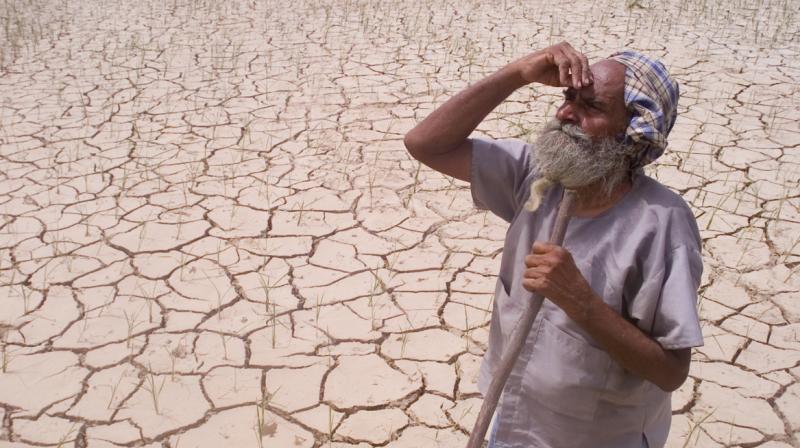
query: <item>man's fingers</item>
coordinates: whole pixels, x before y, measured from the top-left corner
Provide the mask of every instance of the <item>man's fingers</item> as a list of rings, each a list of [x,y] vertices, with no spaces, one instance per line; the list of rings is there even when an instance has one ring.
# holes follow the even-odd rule
[[[592,84],[593,80],[592,78],[592,74],[590,70],[588,58],[582,53],[579,53],[580,57],[582,60],[582,70],[583,86],[587,85]]]
[[[592,75],[589,69],[589,63],[585,55],[574,48],[567,42],[561,42],[534,53],[515,61],[517,67],[523,80],[527,82],[538,82],[556,87],[569,87],[580,88],[592,83]]]
[[[570,67],[571,62],[567,54],[567,52],[570,47],[568,43],[562,41],[562,43],[552,47],[553,61],[558,69],[559,85],[567,87],[573,86],[571,85]]]
[[[552,257],[552,256],[540,254],[529,254],[524,257],[524,262],[527,268],[532,269],[538,269],[543,272],[547,272],[548,271],[557,264],[557,260]]]
[[[541,286],[540,282],[536,280],[530,279],[523,279],[522,282],[522,287],[531,292],[538,292]]]
[[[542,294],[545,294],[549,287],[547,280],[542,277],[537,278],[525,278],[521,281],[523,288],[531,292]]]
[[[570,74],[570,60],[563,54],[562,54],[558,56],[557,55],[556,60],[558,64],[559,76],[559,81],[562,86],[566,87],[570,87],[572,86]]]
[[[549,274],[552,269],[546,266],[535,267],[529,268],[523,271],[523,278],[538,279],[543,278]]]
[[[531,252],[533,254],[545,254],[553,250],[559,246],[552,244],[546,242],[538,241],[534,241]]]
[[[583,84],[582,80],[583,72],[583,62],[578,52],[573,50],[566,54],[568,59],[569,59],[570,63],[569,69],[571,78],[572,86],[576,88],[581,88]]]
[[[555,47],[554,62],[558,67],[559,73],[559,81],[562,86],[578,88],[591,84],[593,81],[588,59],[584,54],[578,51],[567,42],[562,42]]]

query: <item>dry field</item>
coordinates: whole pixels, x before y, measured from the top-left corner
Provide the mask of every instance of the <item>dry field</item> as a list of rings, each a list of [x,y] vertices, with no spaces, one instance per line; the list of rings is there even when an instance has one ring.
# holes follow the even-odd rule
[[[565,39],[595,59],[626,46],[663,57],[681,83],[683,96],[669,151],[648,172],[683,195],[695,211],[704,241],[705,270],[700,303],[706,345],[695,351],[690,378],[673,397],[674,418],[669,447],[800,447],[800,43],[796,0],[652,1],[503,2],[394,1],[0,0],[0,447],[463,447],[481,402],[474,379],[486,343],[488,318],[505,227],[501,220],[473,208],[467,185],[441,176],[410,159],[402,145],[403,134],[451,94],[524,53]],[[480,133],[495,137],[527,135],[554,113],[560,90],[530,86],[517,92],[480,126]]]

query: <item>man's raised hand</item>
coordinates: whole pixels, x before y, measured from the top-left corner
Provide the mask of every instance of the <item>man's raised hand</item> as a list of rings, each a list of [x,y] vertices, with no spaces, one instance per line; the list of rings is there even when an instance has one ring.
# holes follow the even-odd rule
[[[593,82],[588,60],[584,54],[576,50],[568,42],[562,42],[530,54],[513,62],[521,77],[526,84],[535,82],[556,87],[569,87],[580,88]]]

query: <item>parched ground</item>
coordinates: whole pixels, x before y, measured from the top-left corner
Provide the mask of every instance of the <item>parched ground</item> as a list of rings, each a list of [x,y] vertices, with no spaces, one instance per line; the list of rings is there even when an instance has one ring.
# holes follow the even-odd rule
[[[626,46],[663,57],[681,84],[683,94],[669,152],[648,172],[683,195],[696,214],[704,242],[705,272],[699,301],[706,344],[695,351],[689,380],[674,396],[670,447],[800,447],[800,51],[796,2],[783,0],[706,2],[578,1],[562,7],[555,2],[331,1],[88,1],[2,0],[0,12],[0,447],[463,447],[481,403],[474,379],[486,342],[493,288],[505,230],[504,222],[473,207],[467,185],[446,178],[410,160],[401,143],[405,132],[453,93],[525,53],[565,39],[595,59]],[[519,90],[481,125],[479,132],[493,137],[524,136],[554,114],[560,91],[535,87]]]

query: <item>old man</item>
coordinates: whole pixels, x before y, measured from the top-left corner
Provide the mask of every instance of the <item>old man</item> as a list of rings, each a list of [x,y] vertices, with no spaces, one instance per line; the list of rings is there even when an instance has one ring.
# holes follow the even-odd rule
[[[624,51],[590,65],[585,55],[563,42],[518,59],[448,100],[407,134],[404,142],[411,155],[431,168],[470,183],[474,202],[509,222],[495,294],[488,347],[481,369],[478,385],[485,392],[526,299],[534,292],[546,297],[521,354],[505,386],[490,439],[492,448],[636,448],[664,446],[671,418],[670,394],[687,379],[691,348],[703,342],[695,305],[702,269],[699,232],[692,212],[680,197],[643,173],[642,167],[663,153],[677,114],[678,87],[662,63],[633,51]],[[518,88],[531,83],[564,88],[564,100],[552,120],[533,142],[470,138],[471,133],[488,114]],[[578,191],[578,204],[561,247],[546,242],[564,187]]]

